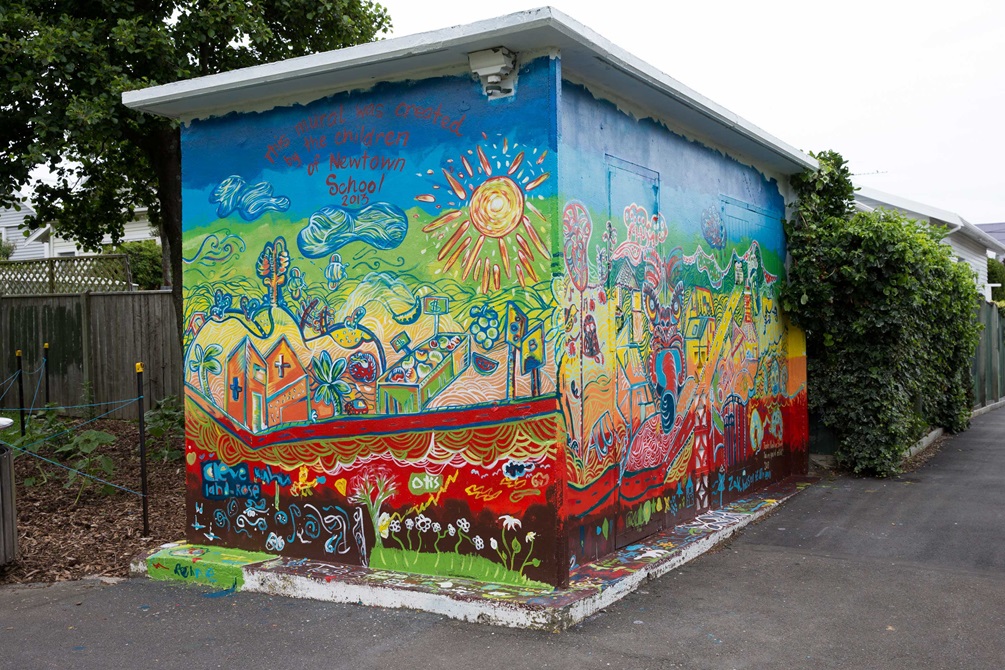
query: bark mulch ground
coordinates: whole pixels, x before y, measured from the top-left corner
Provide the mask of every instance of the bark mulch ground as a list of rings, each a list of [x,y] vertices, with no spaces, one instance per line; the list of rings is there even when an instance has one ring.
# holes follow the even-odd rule
[[[121,491],[103,494],[101,484],[93,483],[80,492],[80,479],[66,487],[67,472],[22,453],[14,459],[19,547],[19,560],[0,568],[0,584],[72,580],[90,576],[126,577],[131,560],[144,550],[184,538],[185,525],[184,464],[180,457],[166,462],[159,456],[148,456],[149,515],[150,537],[143,537],[142,502],[139,496]],[[115,466],[114,474],[102,477],[134,491],[140,491],[140,464],[138,452],[138,427],[133,421],[99,420],[86,427],[112,434],[117,438],[114,444],[99,447],[98,451],[111,459]],[[53,459],[53,452],[42,449],[40,454]],[[24,485],[28,478],[36,478],[35,485]],[[182,440],[178,437],[176,449],[182,450]]]

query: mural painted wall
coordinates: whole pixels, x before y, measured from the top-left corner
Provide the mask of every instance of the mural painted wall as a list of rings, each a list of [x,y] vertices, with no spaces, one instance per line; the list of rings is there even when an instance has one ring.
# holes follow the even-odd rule
[[[783,201],[776,183],[732,159],[648,121],[637,121],[568,81],[562,89],[559,198],[562,206],[564,272],[553,282],[553,294],[560,307],[562,324],[555,342],[563,416],[567,424],[566,501],[568,541],[573,564],[586,562],[805,469],[807,436],[804,341],[800,330],[787,327],[778,305],[778,282],[784,276]]]
[[[571,568],[804,468],[806,431],[802,335],[786,327],[775,299],[784,259],[779,189],[758,172],[652,123],[635,121],[560,77],[558,59],[542,58],[522,65],[515,96],[490,102],[470,75],[388,84],[299,105],[196,121],[183,129],[186,431],[189,542],[329,561],[530,586],[565,585]]]
[[[189,541],[385,568],[529,585],[557,584],[567,579],[567,560],[558,522],[564,491],[564,446],[556,395],[555,304],[551,283],[557,205],[556,150],[557,62],[542,58],[523,67],[517,97],[489,102],[470,75],[391,84],[299,105],[194,122],[183,130],[183,182],[187,473]]]

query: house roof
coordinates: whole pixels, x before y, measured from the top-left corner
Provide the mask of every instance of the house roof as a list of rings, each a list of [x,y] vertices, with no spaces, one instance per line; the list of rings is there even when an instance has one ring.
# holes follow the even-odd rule
[[[784,174],[793,174],[817,165],[814,159],[708,99],[617,46],[590,29],[551,7],[545,7],[451,28],[370,43],[123,93],[123,103],[129,107],[168,117],[189,120],[241,110],[266,109],[283,102],[306,102],[342,91],[372,87],[376,82],[410,79],[453,71],[468,71],[468,53],[504,46],[512,52],[541,55],[551,49],[560,50],[563,76],[604,94],[629,101],[644,114],[660,120],[672,119],[676,126]]]
[[[891,194],[865,187],[858,187],[855,194],[856,204],[870,210],[881,207],[898,210],[914,218],[945,226],[951,235],[959,234],[983,245],[997,254],[1005,254],[1005,245],[977,226],[967,221],[958,214]]]
[[[976,224],[980,229],[1001,243],[1005,244],[1005,222],[994,222],[992,223]]]

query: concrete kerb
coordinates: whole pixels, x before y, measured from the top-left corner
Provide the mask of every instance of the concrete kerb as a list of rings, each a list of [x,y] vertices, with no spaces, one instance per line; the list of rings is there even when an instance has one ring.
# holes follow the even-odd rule
[[[972,412],[971,417],[972,419],[980,416],[991,411],[998,409],[1005,406],[1005,398],[998,400],[998,401],[977,409]]]
[[[747,525],[765,516],[812,481],[808,478],[793,478],[719,509],[701,514],[691,523],[669,529],[590,564],[575,567],[568,588],[545,591],[441,576],[417,575],[336,564],[177,543],[171,543],[137,557],[131,565],[131,575],[210,585],[224,594],[239,590],[341,603],[420,610],[463,621],[527,629],[561,631],[575,625],[639,588],[692,560],[725,541]]]
[[[924,437],[920,440],[906,452],[901,461],[902,465],[906,464],[910,460],[930,448],[945,432],[943,428],[937,428]],[[1005,398],[996,402],[974,410],[971,414],[971,420],[991,411],[996,410],[1005,406]]]

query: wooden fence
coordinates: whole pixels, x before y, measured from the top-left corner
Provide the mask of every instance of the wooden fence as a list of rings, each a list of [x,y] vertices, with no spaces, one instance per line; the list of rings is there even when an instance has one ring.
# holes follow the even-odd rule
[[[972,366],[972,371],[975,399],[975,409],[995,403],[1005,397],[1005,323],[994,304],[985,302],[980,308],[978,319],[984,326]]]
[[[121,254],[105,254],[101,255],[0,262],[0,296],[80,293],[87,291],[129,291],[133,289],[128,256]]]
[[[26,402],[30,403],[38,390],[35,406],[43,406],[43,381],[39,384],[45,342],[49,344],[50,402],[63,406],[112,402],[137,397],[135,363],[144,362],[144,395],[147,408],[168,395],[182,396],[182,354],[175,321],[175,312],[170,291],[144,291],[0,297],[0,381],[9,378],[16,369],[16,350],[22,349]],[[0,401],[0,408],[18,408],[16,388]],[[130,406],[109,415],[116,418],[136,418],[136,406]],[[108,406],[98,409],[97,414],[107,410]]]

